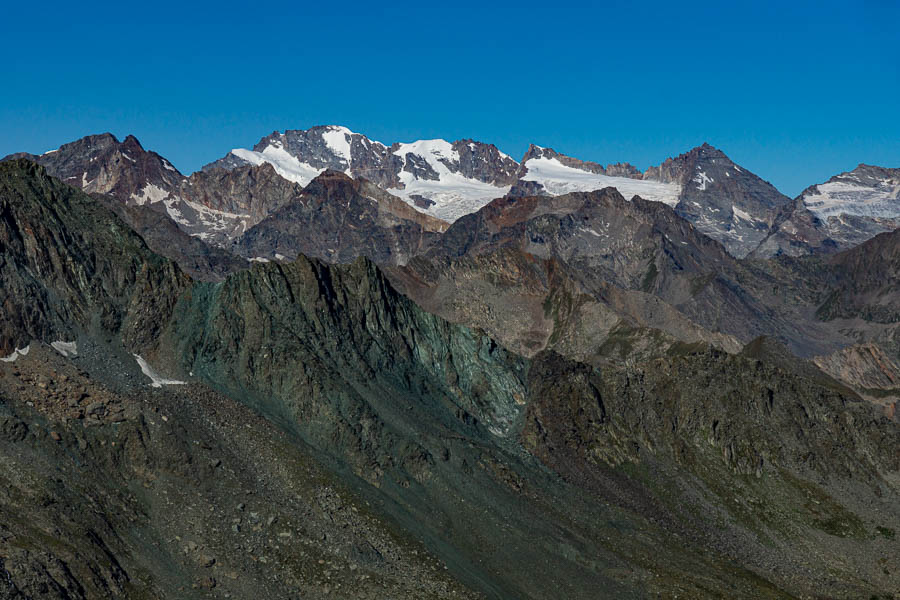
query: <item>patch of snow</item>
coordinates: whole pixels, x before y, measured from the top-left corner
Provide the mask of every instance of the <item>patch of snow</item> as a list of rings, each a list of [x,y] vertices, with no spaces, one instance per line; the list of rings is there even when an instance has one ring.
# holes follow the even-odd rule
[[[750,215],[744,211],[735,206],[732,206],[732,210],[735,218],[737,219],[741,219],[748,222],[752,222],[756,220]]]
[[[234,238],[246,231],[250,215],[243,213],[232,213],[211,208],[204,205],[177,197],[171,197],[164,201],[169,215],[189,234],[200,239],[220,241],[222,234],[229,239]]]
[[[6,357],[0,357],[0,361],[10,363],[15,361],[18,356],[26,356],[30,349],[30,344],[25,347],[21,349],[17,348],[10,355]]]
[[[41,156],[46,156],[54,153],[58,151],[58,147],[57,149],[50,150],[43,153]]]
[[[691,180],[698,184],[697,189],[702,191],[707,189],[707,183],[713,183],[714,179],[710,178],[705,172],[701,171]]]
[[[637,195],[646,200],[657,201],[674,207],[677,203],[681,189],[679,184],[610,176],[592,173],[564,165],[557,158],[538,158],[525,161],[527,172],[522,179],[528,181],[535,181],[541,184],[550,195],[560,195],[572,192],[597,190],[607,187],[615,187],[627,200]]]
[[[83,189],[87,187],[90,183],[92,183],[87,180],[87,172],[84,172],[82,176],[82,181],[81,186]]]
[[[352,133],[349,129],[339,126],[330,126],[322,135],[322,137],[328,147],[338,156],[344,159],[349,165],[351,160],[351,151],[350,136]]]
[[[176,172],[176,170],[168,161],[164,159],[162,162],[164,167],[168,170],[175,172]]]
[[[141,191],[140,195],[133,193],[130,197],[139,205],[143,205],[149,203],[155,203],[163,200],[170,194],[161,188],[153,184],[148,182]]]
[[[275,253],[275,258],[280,261],[288,260],[287,259],[287,257],[281,254],[277,253]]]
[[[324,169],[318,169],[306,163],[302,163],[294,156],[285,150],[281,142],[277,140],[272,142],[261,152],[244,149],[233,149],[231,153],[251,164],[257,166],[263,163],[268,163],[272,165],[277,173],[286,179],[306,186],[311,180],[321,173]]]
[[[177,205],[181,202],[181,198],[176,198],[168,197],[164,202],[168,214],[175,222],[181,225],[190,226],[194,224],[184,217]]]
[[[250,259],[250,262],[268,263],[270,262],[268,258],[262,257],[254,257]]]
[[[136,163],[136,160],[131,157],[125,153],[121,151],[121,155],[125,158],[133,163]]]
[[[145,376],[151,379],[151,386],[155,388],[160,388],[164,385],[183,385],[187,383],[183,381],[173,380],[164,378],[157,373],[153,369],[142,357],[134,353],[133,355]]]
[[[72,342],[56,341],[51,343],[51,346],[64,357],[72,357],[77,356],[77,343],[74,341]]]

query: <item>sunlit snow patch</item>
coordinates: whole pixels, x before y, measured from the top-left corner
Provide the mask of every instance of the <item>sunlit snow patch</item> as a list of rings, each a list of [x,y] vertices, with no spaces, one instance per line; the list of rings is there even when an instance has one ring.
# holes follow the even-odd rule
[[[136,354],[133,354],[143,373],[152,380],[151,386],[158,389],[164,385],[183,385],[187,383],[183,381],[173,380],[164,378],[154,371],[152,367],[140,356]]]
[[[1,361],[10,363],[15,361],[19,355],[26,356],[30,349],[30,344],[22,349],[16,348],[9,356],[0,358],[0,362]]]
[[[339,126],[330,126],[326,131],[322,133],[322,137],[329,149],[333,151],[338,156],[344,159],[349,166],[351,158],[351,145],[349,139],[349,135],[353,133],[347,128]]]
[[[749,214],[735,206],[732,207],[733,214],[735,219],[741,219],[748,222],[752,222],[756,220]]]
[[[275,140],[260,152],[244,149],[232,149],[232,154],[253,165],[257,166],[263,163],[270,163],[279,175],[291,181],[306,185],[325,169],[319,169],[305,163],[301,163],[297,158],[286,151],[279,140]]]
[[[564,165],[557,158],[534,158],[526,161],[527,174],[521,178],[526,181],[537,181],[550,195],[559,195],[575,192],[587,192],[614,186],[628,201],[636,194],[645,200],[658,201],[673,207],[677,204],[681,189],[678,184],[610,176],[593,173]]]
[[[50,344],[55,350],[65,357],[72,357],[77,356],[77,344],[75,341],[71,342],[55,341]]]
[[[147,183],[141,191],[140,196],[136,193],[132,193],[131,198],[139,205],[143,205],[149,203],[155,203],[163,200],[170,194],[161,188],[151,183]]]
[[[697,187],[698,190],[703,191],[707,189],[707,184],[715,182],[714,180],[708,176],[705,172],[701,171],[693,178],[694,182],[698,184]]]

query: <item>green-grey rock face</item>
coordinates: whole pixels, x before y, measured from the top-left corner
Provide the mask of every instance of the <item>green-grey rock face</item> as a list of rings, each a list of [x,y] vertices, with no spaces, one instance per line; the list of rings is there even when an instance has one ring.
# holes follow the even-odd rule
[[[151,342],[167,318],[173,301],[189,281],[174,264],[151,252],[141,238],[111,212],[83,193],[47,176],[43,168],[24,159],[0,163],[0,303],[3,308],[3,318],[0,322],[0,350],[4,355],[34,339],[50,342],[61,339],[69,340],[80,330],[95,328],[100,331],[120,334],[130,347],[138,349]]]
[[[219,284],[195,286],[177,307],[171,335],[186,369],[292,423],[325,425],[327,431],[309,430],[312,435],[326,436],[338,433],[329,429],[346,423],[348,416],[365,412],[373,397],[395,409],[410,403],[425,403],[421,409],[431,413],[436,422],[458,420],[505,435],[510,431],[525,395],[519,373],[523,360],[502,349],[484,334],[449,323],[425,312],[395,291],[371,262],[361,259],[351,265],[336,267],[302,257],[290,264],[258,265]],[[376,463],[384,457],[370,456]],[[336,414],[321,414],[336,409]]]

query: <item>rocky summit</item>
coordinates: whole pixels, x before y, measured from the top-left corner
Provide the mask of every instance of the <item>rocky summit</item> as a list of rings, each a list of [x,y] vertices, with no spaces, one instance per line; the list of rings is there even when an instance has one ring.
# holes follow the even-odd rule
[[[897,169],[861,165],[791,199],[707,143],[643,170],[617,159],[605,165],[532,144],[520,161],[472,139],[381,143],[332,125],[273,133],[186,176],[132,136],[92,135],[41,155],[18,153],[0,161],[0,599],[396,598],[400,599],[895,598],[900,588],[900,415],[900,246]]]

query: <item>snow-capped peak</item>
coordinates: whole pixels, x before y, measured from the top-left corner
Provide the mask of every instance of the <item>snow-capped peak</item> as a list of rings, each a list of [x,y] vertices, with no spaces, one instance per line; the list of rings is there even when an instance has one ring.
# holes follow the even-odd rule
[[[888,218],[900,217],[900,169],[887,169],[861,165],[857,169],[837,176],[825,183],[812,186],[802,194],[804,205],[820,219],[825,220],[832,216],[849,215],[869,217]]]
[[[351,137],[354,133],[347,128],[340,126],[328,126],[322,137],[328,147],[338,156],[346,161],[349,167],[351,159]]]

